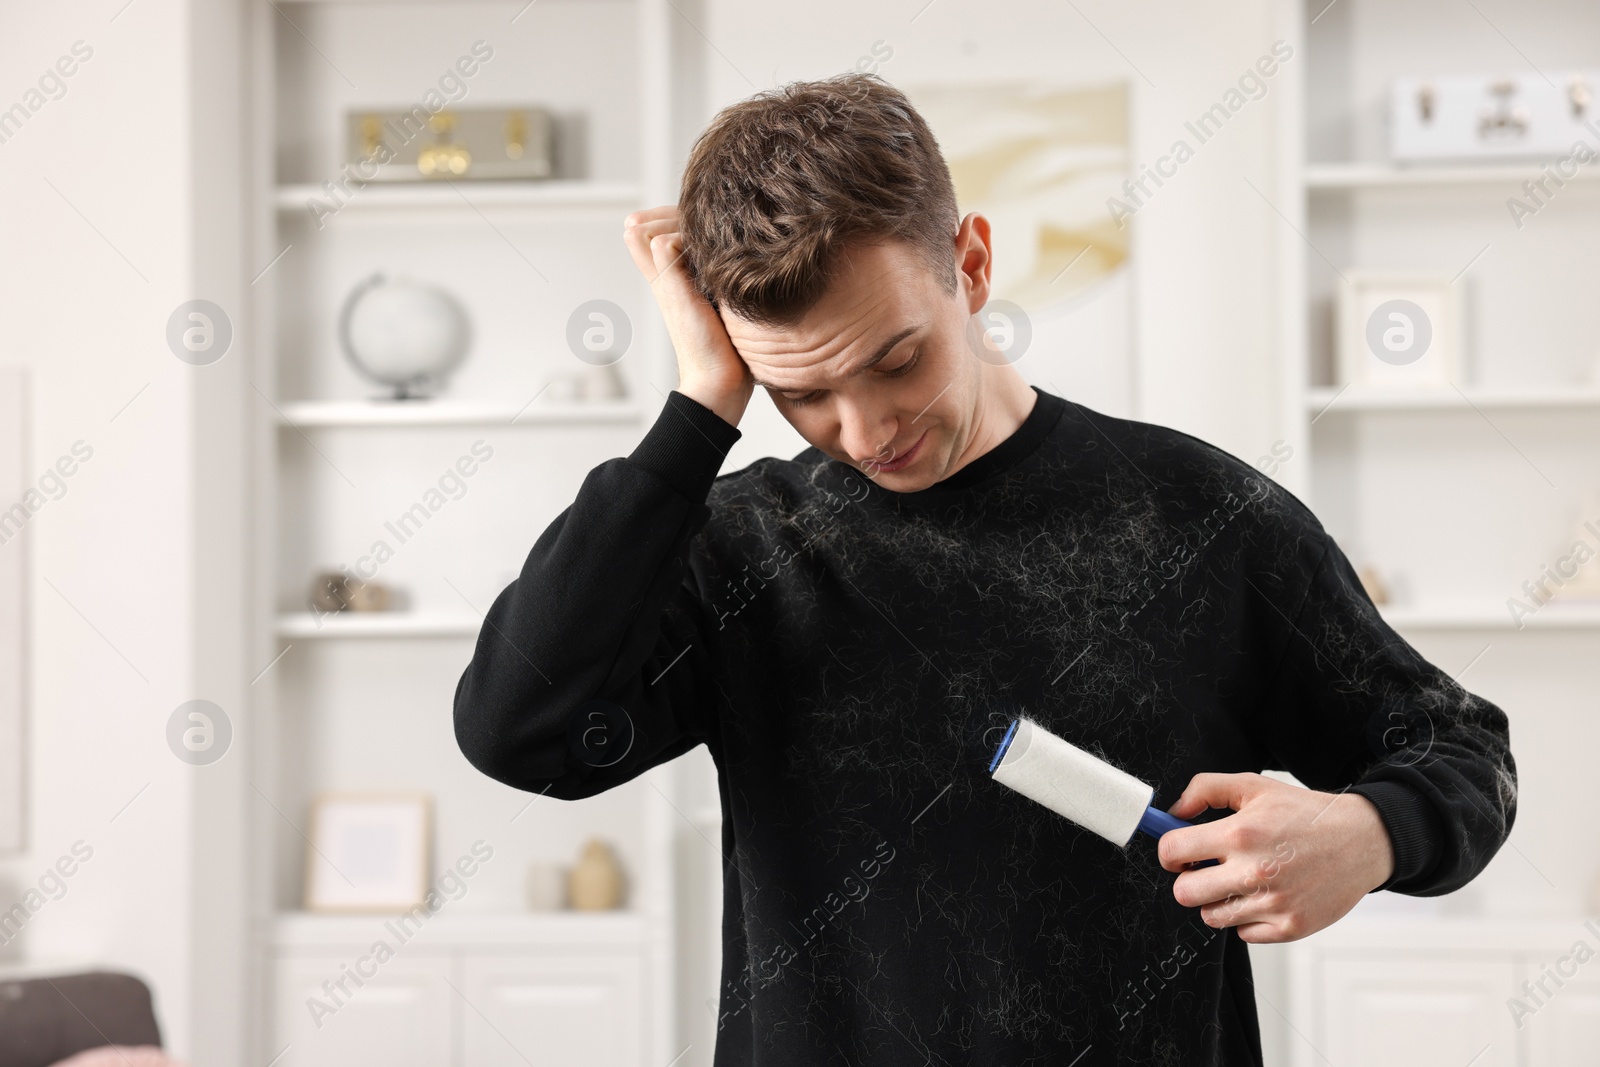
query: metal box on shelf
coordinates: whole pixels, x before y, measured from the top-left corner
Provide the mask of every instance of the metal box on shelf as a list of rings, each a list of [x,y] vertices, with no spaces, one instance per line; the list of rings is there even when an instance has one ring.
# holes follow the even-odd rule
[[[478,180],[546,179],[555,176],[552,114],[541,107],[445,109],[432,113],[420,105],[408,111],[359,110],[346,114],[348,163],[361,180],[399,182],[447,179]]]

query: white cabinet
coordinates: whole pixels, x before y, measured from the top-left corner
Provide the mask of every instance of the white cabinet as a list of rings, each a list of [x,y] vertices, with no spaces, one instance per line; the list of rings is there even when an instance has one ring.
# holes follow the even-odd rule
[[[1392,1064],[1413,1067],[1515,1067],[1515,1029],[1503,1004],[1514,986],[1514,967],[1510,959],[1389,958],[1358,956],[1323,960],[1320,971],[1325,993],[1322,1017],[1323,1051],[1331,1063],[1381,1067]]]
[[[276,960],[273,1055],[281,1054],[274,1067],[348,1067],[352,1064],[380,1063],[390,1067],[543,1067],[583,1064],[587,1067],[643,1067],[645,1062],[641,1004],[642,956],[634,955],[567,957],[451,952],[396,959],[365,969],[377,972],[358,986],[348,977],[356,959],[349,953],[281,956]],[[337,988],[341,977],[348,994]]]
[[[437,917],[399,947],[376,918],[293,915],[278,918],[272,928],[272,1027],[260,1061],[278,1067],[348,1067],[355,1063],[391,1067],[659,1067],[650,1024],[655,1009],[644,979],[653,957],[649,920],[625,913],[587,916],[560,913],[545,915]],[[380,941],[388,952],[382,959],[373,953]]]
[[[462,999],[469,1005],[462,1028],[467,1067],[516,1067],[576,1064],[642,1064],[638,1018],[640,969],[635,961],[625,958],[548,958],[475,956],[463,958]]]
[[[358,987],[349,975],[354,956],[330,954],[326,956],[280,958],[277,963],[274,1054],[283,1053],[275,1067],[316,1067],[339,1064],[382,1063],[389,1067],[439,1067],[452,1062],[452,993],[448,981],[448,957],[394,959],[366,970],[373,974]],[[337,988],[341,979],[348,993]]]
[[[1541,995],[1542,1005],[1536,1005],[1523,993],[1524,999],[1535,1011],[1521,1018],[1531,1062],[1542,1067],[1591,1067],[1600,1061],[1600,956],[1584,963],[1558,987],[1553,979],[1547,980],[1544,988],[1552,991],[1548,999]],[[1554,966],[1560,962],[1559,957],[1525,961],[1518,984],[1520,994],[1522,981],[1536,981],[1545,973],[1542,964]],[[1600,948],[1592,936],[1585,939],[1592,948]],[[1566,964],[1562,969],[1573,969],[1574,964]]]
[[[1455,918],[1399,919],[1350,918],[1290,946],[1290,1063],[1295,1067],[1324,1067],[1328,1064],[1388,1067],[1591,1067],[1600,1062],[1600,921],[1579,919],[1526,921]]]

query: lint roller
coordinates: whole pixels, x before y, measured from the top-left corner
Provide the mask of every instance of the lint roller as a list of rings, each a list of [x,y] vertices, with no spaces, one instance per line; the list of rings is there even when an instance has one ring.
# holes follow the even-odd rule
[[[988,768],[994,779],[1124,849],[1138,830],[1156,839],[1168,831],[1193,825],[1150,805],[1154,792],[1153,787],[1070,743],[1024,717],[1011,723]],[[1216,858],[1193,863],[1192,867],[1217,865]]]

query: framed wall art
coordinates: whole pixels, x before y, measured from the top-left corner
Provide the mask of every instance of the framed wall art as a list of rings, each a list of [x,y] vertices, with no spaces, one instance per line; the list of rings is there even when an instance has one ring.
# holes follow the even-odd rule
[[[305,905],[308,911],[326,912],[393,913],[422,903],[427,893],[431,839],[431,798],[425,793],[398,792],[342,793],[320,794],[313,802],[306,866]]]
[[[1340,284],[1337,315],[1338,384],[1364,388],[1446,388],[1462,378],[1463,323],[1460,287],[1447,275],[1365,270],[1346,270]]]

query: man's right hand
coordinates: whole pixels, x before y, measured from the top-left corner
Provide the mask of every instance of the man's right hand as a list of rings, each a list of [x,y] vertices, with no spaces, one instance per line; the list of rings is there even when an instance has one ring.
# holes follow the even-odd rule
[[[676,204],[632,212],[625,220],[624,238],[635,263],[648,280],[665,321],[679,369],[679,391],[716,413],[731,425],[738,426],[755,386],[749,370],[734,348],[718,313],[694,286],[682,261],[683,249]]]

